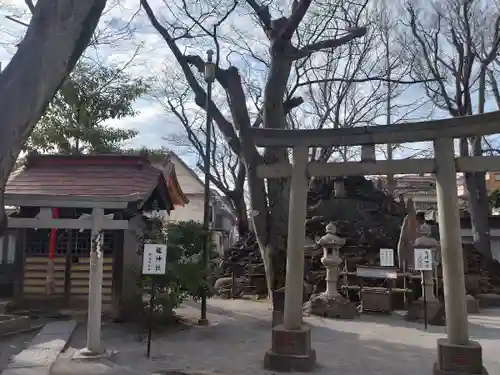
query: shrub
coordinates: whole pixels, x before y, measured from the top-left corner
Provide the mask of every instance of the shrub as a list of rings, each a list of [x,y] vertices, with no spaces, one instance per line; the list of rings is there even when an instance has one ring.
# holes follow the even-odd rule
[[[165,223],[162,219],[148,218],[146,222],[146,228],[143,235],[145,243],[167,244],[167,257],[166,274],[155,276],[156,294],[154,304],[155,321],[159,323],[165,323],[172,320],[174,315],[173,310],[188,298],[199,299],[204,291],[208,297],[214,293],[207,277],[211,267],[204,267],[202,254],[203,242],[203,230],[202,225],[194,221]],[[152,283],[151,276],[141,276],[141,286]],[[214,246],[212,242],[209,249],[209,261],[215,256]],[[145,312],[148,308],[149,301],[144,301]]]

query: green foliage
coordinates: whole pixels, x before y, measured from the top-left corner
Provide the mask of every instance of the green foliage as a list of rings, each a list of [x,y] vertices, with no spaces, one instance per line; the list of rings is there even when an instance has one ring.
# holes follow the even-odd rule
[[[132,138],[139,133],[135,130],[127,130],[115,128],[106,124],[108,121],[136,115],[137,113],[133,108],[133,102],[149,90],[149,83],[142,79],[133,78],[120,68],[90,64],[80,61],[53,99],[25,145],[24,150],[36,150],[40,152],[80,153],[97,152],[113,152],[119,149],[123,142]]]
[[[500,190],[496,189],[489,194],[489,200],[490,208],[500,208]]]
[[[165,224],[161,219],[147,219],[147,227],[144,233],[144,241],[154,243],[167,243],[167,267],[165,275],[154,276],[159,292],[155,302],[156,310],[161,312],[165,320],[172,316],[172,310],[179,306],[183,301],[190,297],[196,299],[200,298],[204,291],[209,297],[212,293],[211,287],[205,277],[207,270],[204,266],[202,257],[203,231],[201,224],[193,221],[171,223]],[[210,251],[210,259],[215,255],[212,244]],[[142,281],[151,282],[151,277],[145,276]]]
[[[144,146],[140,148],[131,148],[121,149],[121,153],[128,155],[137,155],[142,154],[147,155],[150,161],[154,163],[157,162],[163,162],[165,156],[170,150],[164,147],[152,149]]]

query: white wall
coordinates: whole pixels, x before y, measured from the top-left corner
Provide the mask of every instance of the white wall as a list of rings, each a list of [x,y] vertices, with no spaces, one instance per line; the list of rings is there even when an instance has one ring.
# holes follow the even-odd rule
[[[165,213],[165,221],[194,221],[199,223],[203,223],[204,205],[204,185],[194,176],[192,171],[187,168],[175,155],[172,155],[171,160],[175,167],[176,174],[180,187],[190,202],[184,206],[178,206],[170,212],[170,216]],[[214,232],[213,236],[213,240],[216,246],[216,250],[220,253],[222,253],[226,241],[223,241],[221,233]],[[228,229],[232,226],[228,225]],[[157,164],[156,167],[161,167]]]
[[[170,216],[166,216],[168,221],[188,221],[192,220],[201,223],[203,222],[203,208],[204,204],[203,195],[188,195],[186,194],[190,202],[184,206],[178,206],[170,212]],[[181,187],[183,190],[183,186],[181,183]]]
[[[192,171],[188,170],[175,156],[171,156],[171,161],[174,165],[177,178],[180,186],[185,195],[190,199],[190,194],[203,194],[204,188],[203,184],[197,179],[192,175]]]

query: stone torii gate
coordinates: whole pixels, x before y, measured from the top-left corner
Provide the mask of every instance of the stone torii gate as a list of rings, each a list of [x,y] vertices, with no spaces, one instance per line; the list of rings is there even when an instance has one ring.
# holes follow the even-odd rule
[[[104,214],[104,209],[125,209],[130,201],[130,197],[113,199],[105,198],[101,199],[94,197],[74,197],[59,199],[53,196],[40,196],[37,201],[31,200],[31,205],[41,206],[39,214],[34,218],[23,218],[13,217],[8,219],[9,228],[67,229],[91,230],[90,272],[89,277],[87,345],[81,352],[82,355],[89,356],[101,355],[103,351],[101,344],[102,287],[103,281],[103,255],[101,250],[103,238],[102,230],[122,230],[131,228],[128,220],[117,220]],[[50,207],[54,205],[61,207],[73,207],[92,208],[92,213],[78,219],[65,219],[53,218]],[[21,206],[26,204],[27,198],[24,202],[22,197],[13,198],[6,194],[6,200],[8,204]],[[48,280],[52,284],[55,280]]]
[[[291,178],[290,189],[284,324],[273,327],[272,348],[266,353],[265,366],[271,370],[311,370],[315,363],[315,351],[311,347],[310,329],[302,323],[302,292],[308,183],[310,177],[337,177],[349,175],[379,175],[417,173],[434,173],[437,181],[437,194],[447,332],[447,338],[439,339],[437,345],[438,357],[432,373],[441,375],[462,374],[487,374],[482,362],[482,352],[480,344],[469,339],[466,300],[466,293],[458,205],[456,172],[483,172],[500,169],[500,157],[481,156],[477,157],[455,157],[454,139],[459,138],[500,133],[500,111],[475,116],[393,125],[343,129],[295,130],[267,129],[250,129],[251,140],[257,147],[285,147],[293,149],[293,162],[257,165],[257,175],[261,178]],[[422,142],[433,141],[435,159],[413,159],[376,161],[375,144]],[[309,147],[355,146],[362,145],[362,162],[322,163],[309,161]]]

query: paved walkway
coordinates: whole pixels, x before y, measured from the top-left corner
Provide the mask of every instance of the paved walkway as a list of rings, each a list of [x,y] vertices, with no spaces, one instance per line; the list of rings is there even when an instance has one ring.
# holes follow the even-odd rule
[[[26,348],[36,335],[39,331],[31,331],[9,336],[0,338],[0,373],[7,368],[10,361],[12,357],[18,354],[25,348]]]
[[[209,327],[195,327],[163,334],[155,338],[152,347],[152,360],[145,359],[145,343],[140,341],[138,335],[112,324],[103,328],[103,339],[107,348],[118,350],[118,354],[110,360],[94,362],[71,362],[72,349],[61,355],[51,371],[51,375],[107,374],[130,374],[145,375],[160,370],[179,370],[192,373],[198,372],[233,375],[251,375],[270,374],[262,368],[264,353],[271,345],[269,303],[238,300],[209,300],[208,317],[213,325]],[[431,327],[425,332],[422,325],[405,322],[398,316],[374,316],[364,315],[356,321],[329,320],[312,317],[304,319],[313,326],[313,346],[316,350],[319,367],[314,373],[320,375],[335,374],[398,375],[405,373],[416,375],[429,375],[436,356],[436,339],[445,335],[442,327]],[[479,315],[470,317],[471,336],[482,343],[486,366],[491,374],[500,374],[500,310],[485,310]],[[71,345],[75,350],[85,345],[85,332],[83,327],[75,332]],[[182,315],[198,318],[199,306],[193,302],[179,310]]]
[[[61,321],[55,322],[47,323],[37,335],[33,339],[26,348],[12,358],[6,370],[2,371],[2,375],[49,375],[51,365],[56,361],[58,356],[65,346],[76,326],[76,321]]]

